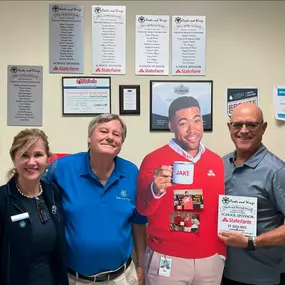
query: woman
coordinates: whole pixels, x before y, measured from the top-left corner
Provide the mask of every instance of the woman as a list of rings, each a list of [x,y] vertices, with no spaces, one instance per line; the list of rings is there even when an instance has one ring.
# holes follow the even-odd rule
[[[59,190],[56,185],[52,184],[41,179],[42,174],[45,172],[50,155],[48,140],[44,132],[38,129],[25,129],[15,136],[12,146],[10,150],[10,155],[15,168],[11,171],[12,177],[7,184],[0,187],[0,254],[1,258],[0,275],[0,285],[66,285],[68,282],[64,259],[65,238],[63,225],[63,221],[60,210],[60,199]]]

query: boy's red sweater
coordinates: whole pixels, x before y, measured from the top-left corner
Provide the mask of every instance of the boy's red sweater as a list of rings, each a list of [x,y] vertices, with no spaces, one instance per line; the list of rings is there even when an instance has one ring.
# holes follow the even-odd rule
[[[218,198],[220,194],[224,194],[224,168],[222,159],[218,155],[207,149],[205,151],[194,167],[194,177],[193,184],[189,185],[174,185],[168,188],[165,195],[159,199],[155,199],[151,193],[150,186],[152,182],[154,169],[161,165],[172,165],[174,161],[187,161],[187,159],[176,152],[169,146],[169,145],[165,145],[149,154],[144,158],[139,171],[137,195],[137,209],[143,215],[148,217],[148,225],[147,229],[148,239],[148,246],[155,251],[168,255],[185,258],[203,258],[211,256],[217,253],[226,257],[226,248],[224,243],[217,237],[218,209]],[[170,213],[174,211],[174,198],[173,190],[182,190],[185,189],[202,189],[203,193],[204,209],[200,211],[200,224],[198,233],[191,233],[175,231],[170,231]]]

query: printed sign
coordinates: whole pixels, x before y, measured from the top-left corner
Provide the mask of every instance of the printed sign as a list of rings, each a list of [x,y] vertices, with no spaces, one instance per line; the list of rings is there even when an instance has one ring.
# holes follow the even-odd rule
[[[256,236],[257,220],[257,197],[247,197],[224,195],[219,195],[219,203],[218,226],[218,232],[223,231],[242,231],[245,235],[250,236]]]
[[[7,126],[42,126],[42,102],[43,70],[43,66],[26,66],[12,65],[8,66],[7,75],[8,86],[7,111]]]
[[[234,108],[238,105],[242,103],[253,103],[257,105],[258,105],[258,88],[244,87],[238,87],[236,88],[228,88],[227,91],[227,114],[230,118]]]
[[[49,4],[49,44],[50,42],[49,69],[50,73],[73,73],[75,74],[84,73],[84,32],[83,25],[84,7],[83,5],[69,4]]]
[[[149,15],[136,15],[136,35],[135,74],[142,75],[169,75],[169,16]]]

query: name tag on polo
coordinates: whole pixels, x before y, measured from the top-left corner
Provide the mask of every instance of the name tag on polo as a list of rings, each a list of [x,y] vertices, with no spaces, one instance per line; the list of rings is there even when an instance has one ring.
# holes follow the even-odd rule
[[[20,214],[11,216],[11,218],[12,222],[16,222],[22,220],[27,219],[29,218],[29,214],[27,211],[26,213],[22,213]]]

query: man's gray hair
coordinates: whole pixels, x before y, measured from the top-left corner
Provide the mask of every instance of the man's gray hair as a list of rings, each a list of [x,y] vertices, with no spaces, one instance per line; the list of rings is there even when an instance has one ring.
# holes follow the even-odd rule
[[[123,120],[116,114],[101,114],[92,119],[89,124],[88,129],[88,138],[90,137],[93,131],[99,124],[112,121],[114,120],[118,120],[120,122],[121,126],[122,138],[122,142],[124,142],[127,134],[127,127]],[[89,143],[88,146],[89,148]]]

